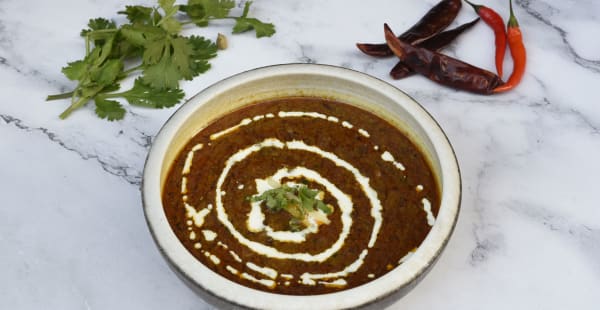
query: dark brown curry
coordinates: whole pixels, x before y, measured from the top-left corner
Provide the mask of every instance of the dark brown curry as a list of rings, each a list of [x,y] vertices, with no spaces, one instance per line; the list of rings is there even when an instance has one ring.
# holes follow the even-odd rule
[[[258,103],[231,113],[213,122],[190,140],[172,165],[163,190],[164,209],[172,229],[189,252],[210,269],[235,282],[264,291],[298,295],[319,294],[351,288],[376,279],[402,263],[422,242],[434,223],[439,207],[439,191],[429,164],[416,146],[399,130],[374,114],[346,104],[318,98],[294,97]],[[290,213],[273,211],[265,207],[266,202],[254,202],[249,198],[284,184],[294,187],[300,185],[320,192],[318,198],[334,209],[331,215],[318,211],[294,232],[288,225],[292,217]]]

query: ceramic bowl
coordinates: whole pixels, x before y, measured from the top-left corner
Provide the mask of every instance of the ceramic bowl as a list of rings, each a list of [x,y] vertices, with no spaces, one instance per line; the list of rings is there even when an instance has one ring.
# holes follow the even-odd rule
[[[149,153],[144,169],[142,191],[143,203],[146,219],[152,235],[160,251],[175,272],[208,302],[219,307],[234,307],[268,309],[340,309],[362,307],[381,307],[394,301],[412,289],[433,266],[450,238],[459,213],[461,192],[461,183],[459,169],[454,152],[445,134],[429,113],[419,104],[402,91],[387,83],[363,73],[339,67],[310,64],[290,64],[265,67],[247,71],[223,80],[203,90],[181,106],[165,124],[157,135]],[[333,293],[308,296],[297,296],[269,293],[249,288],[233,282],[212,271],[194,258],[180,242],[168,223],[161,201],[162,187],[171,164],[182,148],[191,137],[213,120],[236,109],[258,101],[287,96],[311,96],[324,97],[354,105],[372,112],[400,128],[414,143],[418,145],[430,161],[441,190],[441,204],[435,224],[420,246],[408,260],[383,276],[357,287]]]

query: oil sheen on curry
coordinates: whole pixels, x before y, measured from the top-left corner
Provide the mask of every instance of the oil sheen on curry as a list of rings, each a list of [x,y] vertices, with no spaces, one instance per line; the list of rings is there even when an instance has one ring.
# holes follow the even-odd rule
[[[439,190],[428,162],[417,147],[398,129],[374,114],[350,105],[325,99],[306,97],[291,97],[257,103],[225,115],[205,127],[188,142],[172,165],[163,189],[163,205],[170,224],[179,239],[192,255],[213,271],[239,284],[269,292],[298,295],[322,294],[351,288],[374,280],[405,262],[422,242],[434,224],[439,207]]]

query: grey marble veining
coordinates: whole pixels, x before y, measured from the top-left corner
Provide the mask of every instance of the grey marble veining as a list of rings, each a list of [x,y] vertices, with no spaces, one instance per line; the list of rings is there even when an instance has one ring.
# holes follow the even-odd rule
[[[437,0],[415,1],[257,1],[253,3],[252,14],[276,24],[278,32],[272,38],[254,39],[253,34],[228,35],[230,47],[213,60],[210,72],[181,85],[188,98],[202,89],[230,75],[261,66],[292,62],[332,64],[362,71],[393,84],[420,102],[443,126],[458,155],[463,179],[463,199],[461,215],[451,242],[433,271],[408,295],[392,305],[391,309],[563,309],[596,307],[600,283],[600,213],[598,193],[600,166],[600,109],[597,98],[600,77],[600,5],[598,1],[514,0],[514,8],[522,29],[528,54],[527,72],[519,88],[502,95],[482,96],[448,89],[417,76],[394,82],[387,74],[396,60],[370,58],[355,50],[355,42],[382,42],[382,24],[387,21],[396,32],[410,27]],[[149,110],[126,106],[127,117],[119,123],[97,119],[90,105],[76,112],[65,122],[57,118],[67,101],[44,102],[46,95],[67,91],[74,86],[59,71],[67,62],[81,58],[84,46],[78,34],[90,17],[103,16],[122,22],[124,17],[114,14],[125,5],[119,1],[34,1],[4,0],[0,2],[0,208],[1,309],[80,309],[137,308],[209,309],[207,305],[182,284],[167,267],[155,247],[144,222],[139,191],[144,161],[154,136],[175,109]],[[443,51],[481,67],[493,69],[493,37],[486,25],[480,23]],[[219,22],[209,28],[185,30],[212,38],[219,32],[229,34],[231,25]],[[496,9],[504,18],[508,18],[508,2],[503,0],[480,1]],[[475,13],[465,4],[453,26],[474,19]],[[512,62],[507,54],[504,79],[510,74]],[[151,5],[153,0],[140,0],[135,3]],[[122,88],[127,89],[133,82],[127,79]]]

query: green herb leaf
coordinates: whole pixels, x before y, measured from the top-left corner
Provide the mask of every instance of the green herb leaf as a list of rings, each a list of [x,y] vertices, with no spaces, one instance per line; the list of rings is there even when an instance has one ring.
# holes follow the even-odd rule
[[[98,96],[95,100],[96,109],[95,110],[96,114],[101,118],[111,121],[123,119],[126,112],[119,102],[112,100],[106,100]]]
[[[190,56],[193,50],[187,39],[182,37],[178,37],[171,40],[172,53],[171,57],[173,63],[183,78],[190,80],[194,77],[194,73],[190,65]]]
[[[180,10],[188,15],[194,24],[200,27],[205,27],[209,24],[209,19],[221,19],[227,17],[231,9],[235,6],[235,2],[232,0],[189,0],[187,5],[181,5]]]
[[[333,212],[333,208],[329,205],[327,205],[321,201],[317,201],[316,204],[317,208],[324,212],[324,213],[328,215],[332,213]]]
[[[123,69],[123,62],[119,59],[110,59],[105,62],[102,66],[91,72],[91,80],[99,84],[104,86],[109,85],[116,81],[119,75]]]
[[[194,5],[199,5],[203,7],[207,17],[222,18],[227,17],[230,11],[235,5],[235,0],[189,0],[187,4],[191,6]]]
[[[148,84],[152,87],[162,90],[170,88],[173,89],[178,88],[178,82],[182,77],[178,70],[172,63],[170,57],[163,57],[158,63],[147,67],[144,71],[143,77],[143,81]]]
[[[135,62],[143,53],[143,48],[135,45],[128,41],[120,31],[116,34],[115,43],[113,43],[113,48],[112,52],[109,57],[114,58],[126,59],[130,59]]]
[[[145,45],[145,51],[143,55],[143,64],[157,64],[160,60],[164,58],[165,53],[170,53],[170,45],[165,36],[163,39],[159,39],[152,41],[147,42]]]
[[[182,27],[181,23],[173,16],[179,11],[179,6],[174,5],[175,0],[159,0],[159,4],[165,13],[161,20],[158,23],[162,28],[170,34],[175,34],[179,33]]]
[[[78,80],[82,77],[85,72],[86,68],[86,62],[83,60],[80,60],[68,63],[68,66],[62,68],[62,70],[61,70],[65,76],[71,80]]]
[[[185,12],[190,18],[194,24],[200,27],[204,27],[208,26],[209,20],[208,21],[208,16],[206,15],[206,11],[202,5],[194,4],[196,5],[181,5],[180,7],[180,11]]]
[[[165,39],[166,33],[160,27],[140,24],[134,25],[126,25],[122,26],[121,30],[121,34],[132,44],[138,46],[143,47],[157,40]]]
[[[236,17],[228,15],[235,4],[235,0],[188,0],[187,5],[176,5],[174,0],[157,0],[159,6],[151,7],[130,4],[117,14],[125,15],[129,23],[117,27],[113,21],[103,18],[90,19],[87,28],[80,33],[85,39],[85,58],[69,63],[61,70],[67,78],[78,82],[77,86],[71,91],[56,95],[48,96],[47,100],[71,99],[71,104],[59,117],[64,119],[75,110],[86,105],[91,100],[96,100],[96,111],[99,117],[111,120],[122,119],[125,110],[118,103],[107,98],[123,97],[132,105],[158,108],[169,107],[179,102],[185,94],[178,88],[180,79],[190,79],[210,69],[209,59],[216,56],[217,46],[211,41],[199,36],[181,36],[182,23],[180,11],[186,13],[193,23],[202,26],[208,25],[208,21],[214,19],[236,19],[234,33],[255,29],[258,37],[271,35],[275,31],[273,26],[248,17],[251,1],[245,4],[242,16]],[[270,205],[277,209],[289,204],[305,205],[305,208],[315,207],[311,203],[289,195],[279,195],[270,198]],[[142,70],[142,76],[135,81],[132,89],[119,93],[111,93],[120,88],[119,81]],[[124,71],[124,60],[133,64]],[[184,19],[185,24],[190,22]]]
[[[255,18],[237,18],[236,23],[233,29],[233,33],[240,33],[252,30],[253,29],[255,30],[257,38],[264,37],[268,37],[272,36],[275,32],[275,26],[271,23],[264,23],[259,20]]]
[[[184,96],[182,89],[166,89],[162,90],[150,87],[149,85],[144,84],[141,78],[135,80],[133,88],[125,92],[118,94],[120,96],[126,99],[132,105],[154,108],[164,108],[173,106],[178,103]]]
[[[292,216],[292,220],[289,222],[289,226],[292,231],[296,231],[301,229],[303,221],[313,212],[317,212],[314,206],[326,214],[331,214],[333,210],[331,206],[326,204],[321,200],[317,198],[319,191],[310,189],[305,185],[301,185],[292,187],[283,184],[283,186],[265,191],[261,194],[250,197],[249,200],[253,202],[260,202],[264,201],[267,208],[271,211],[276,212],[284,210]]]
[[[154,8],[138,5],[133,6],[126,6],[125,11],[119,11],[118,14],[126,15],[127,19],[133,24],[139,24],[152,25],[159,21],[153,20],[153,14]]]
[[[188,38],[188,43],[191,47],[192,50],[190,54],[189,62],[189,66],[192,71],[192,76],[196,76],[207,71],[211,67],[207,60],[216,56],[217,50],[216,44],[209,40],[202,37],[196,36],[192,36]]]
[[[112,51],[113,44],[115,35],[114,34],[106,40],[102,45],[97,45],[89,56],[90,56],[90,62],[92,65],[92,69],[102,66],[104,62],[110,55]]]
[[[275,26],[271,23],[265,23],[255,18],[247,18],[249,11],[250,6],[252,2],[250,1],[246,1],[242,16],[236,18],[236,23],[233,28],[233,33],[240,33],[252,30],[253,29],[255,30],[257,38],[264,37],[268,37],[272,36],[275,32]]]
[[[84,37],[89,33],[93,31],[99,30],[112,29],[116,29],[116,25],[114,22],[104,18],[97,18],[93,19],[90,19],[88,23],[88,29],[84,29],[80,32],[80,36]]]

